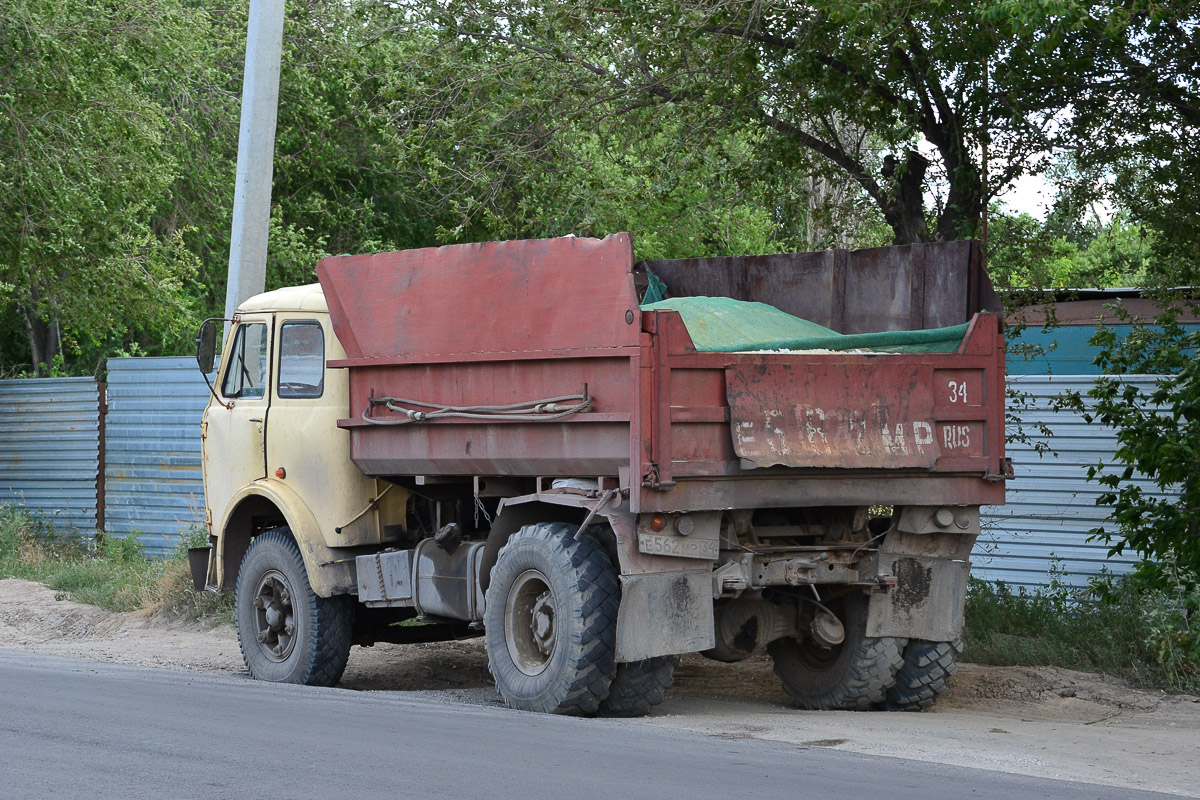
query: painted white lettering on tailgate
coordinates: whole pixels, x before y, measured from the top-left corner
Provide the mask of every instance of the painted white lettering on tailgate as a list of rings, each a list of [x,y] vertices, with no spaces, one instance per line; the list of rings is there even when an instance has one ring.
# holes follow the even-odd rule
[[[968,402],[967,397],[967,381],[958,382],[954,381],[949,381],[948,386],[950,394],[950,402],[966,404]]]
[[[871,453],[871,446],[867,436],[867,421],[863,410],[855,410],[850,412],[847,422],[847,431],[856,453],[860,455],[867,455]]]
[[[824,410],[819,408],[806,408],[805,413],[805,430],[808,443],[814,452],[829,454],[832,450],[824,430],[826,418]]]
[[[753,443],[756,441],[753,434],[754,422],[744,421],[738,423],[737,438],[738,442]]]
[[[946,425],[943,430],[943,444],[945,449],[964,449],[970,447],[970,425]]]
[[[913,421],[914,444],[916,445],[918,453],[923,454],[924,450],[924,446],[933,444],[934,439],[933,428],[929,423],[921,421]]]
[[[784,431],[775,425],[775,420],[783,416],[782,412],[775,410],[764,410],[764,427],[769,433],[767,443],[769,448],[773,454],[785,456],[789,455],[790,451]]]
[[[885,450],[887,453],[908,455],[908,451],[903,424],[897,423],[895,427],[894,433],[889,430],[890,426],[885,424],[882,429],[882,437]]]

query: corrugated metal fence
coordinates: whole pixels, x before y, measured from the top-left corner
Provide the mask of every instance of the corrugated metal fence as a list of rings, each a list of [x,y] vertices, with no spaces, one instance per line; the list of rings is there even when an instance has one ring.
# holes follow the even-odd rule
[[[210,393],[192,358],[129,358],[108,360],[107,409],[105,423],[104,530],[120,537],[137,530],[148,554],[166,554],[175,546],[182,529],[203,523],[204,502],[200,453],[200,422]]]
[[[148,554],[162,555],[172,551],[183,529],[203,521],[203,493],[200,459],[199,425],[209,392],[192,358],[113,358],[108,361],[109,382],[101,385],[87,378],[0,380],[0,503],[22,507],[62,529],[73,529],[87,536],[98,528],[120,537],[137,530]],[[106,413],[101,413],[101,399],[107,399]]]
[[[1090,530],[1103,524],[1108,512],[1094,503],[1104,487],[1086,480],[1087,469],[1101,461],[1110,464],[1117,445],[1114,431],[1099,424],[1088,424],[1079,414],[1051,409],[1052,401],[1069,391],[1077,391],[1085,398],[1096,376],[1010,376],[1008,385],[1031,396],[1032,409],[1020,412],[1029,443],[1009,444],[1008,453],[1014,463],[1015,478],[1007,483],[1007,505],[984,508],[984,531],[973,555],[973,575],[992,581],[1001,580],[1012,585],[1046,586],[1052,565],[1066,585],[1082,585],[1105,570],[1115,573],[1127,572],[1136,559],[1129,557],[1107,559],[1107,545],[1086,541]],[[1146,390],[1154,386],[1155,376],[1125,376],[1122,380]],[[1143,479],[1139,484],[1148,496],[1164,496],[1152,482]],[[1047,444],[1053,451],[1040,456],[1035,450],[1035,443]],[[1034,426],[1041,422],[1050,428],[1051,436],[1039,433]]]
[[[90,532],[95,528],[97,515],[97,475],[99,460],[99,396],[97,383],[87,378],[56,378],[0,381],[0,503],[23,507],[53,523],[56,527]]]

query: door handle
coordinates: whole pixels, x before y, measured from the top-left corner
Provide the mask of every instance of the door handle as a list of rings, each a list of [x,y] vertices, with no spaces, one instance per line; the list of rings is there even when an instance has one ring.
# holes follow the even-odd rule
[[[260,423],[263,422],[263,418],[248,418],[247,421],[252,422],[256,422]]]

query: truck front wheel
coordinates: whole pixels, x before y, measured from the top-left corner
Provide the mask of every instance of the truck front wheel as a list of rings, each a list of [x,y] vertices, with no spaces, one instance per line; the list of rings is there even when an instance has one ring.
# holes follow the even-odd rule
[[[614,651],[619,588],[616,572],[605,550],[591,538],[573,539],[578,526],[565,523],[541,523],[520,528],[501,550],[487,590],[484,619],[489,667],[501,696],[512,708],[552,713],[581,715],[594,713],[607,695],[616,670]]]
[[[868,602],[865,595],[853,593],[828,604],[842,621],[845,633],[844,642],[834,647],[821,647],[810,639],[799,640],[792,637],[776,640],[767,647],[774,661],[775,672],[797,707],[813,710],[867,710],[882,704],[889,689],[895,684],[897,671],[902,665],[905,639],[890,637],[869,637],[865,636]]]
[[[348,660],[353,628],[353,604],[349,596],[319,597],[311,588],[299,549],[287,528],[279,528],[262,533],[254,539],[247,551],[238,574],[235,605],[239,642],[245,663],[252,677],[265,681],[323,686],[333,686],[340,680]]]

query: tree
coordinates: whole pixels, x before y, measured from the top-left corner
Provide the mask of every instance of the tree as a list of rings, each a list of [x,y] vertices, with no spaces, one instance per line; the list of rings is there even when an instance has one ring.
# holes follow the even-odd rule
[[[192,33],[193,15],[166,1],[151,8],[118,6],[93,0],[3,0],[0,4],[0,221],[0,291],[23,321],[33,367],[42,375],[62,351],[65,328],[100,337],[134,322],[160,319],[177,305],[180,286],[194,265],[175,239],[159,240],[147,225],[148,211],[169,185],[175,165],[163,155],[161,144],[167,121],[162,107],[145,91],[146,78],[168,68]]]
[[[594,125],[649,108],[664,109],[690,125],[690,137],[697,142],[738,128],[758,134],[763,151],[781,156],[771,161],[793,177],[837,174],[853,183],[871,200],[899,243],[975,236],[985,204],[1001,188],[1046,155],[1051,111],[1039,98],[1022,90],[1036,61],[1039,16],[1012,16],[1010,2],[732,3],[716,0],[614,5],[590,0],[532,5],[514,0],[442,0],[434,3],[402,3],[408,25],[434,32],[438,48],[471,54],[461,67],[479,77],[478,63],[528,76],[526,107],[545,117],[550,109]],[[993,173],[985,180],[983,159],[986,146]],[[929,187],[936,189],[932,208],[927,199]]]
[[[1193,1],[1166,4],[1135,0],[1127,2],[1068,3],[1066,12],[1047,32],[1046,40],[1058,69],[1043,74],[1028,87],[1070,113],[1063,120],[1062,141],[1070,146],[1082,170],[1076,191],[1104,196],[1130,213],[1133,220],[1154,232],[1152,243],[1159,273],[1147,277],[1164,285],[1196,285],[1200,280],[1200,186],[1194,178],[1200,169],[1200,5]]]

